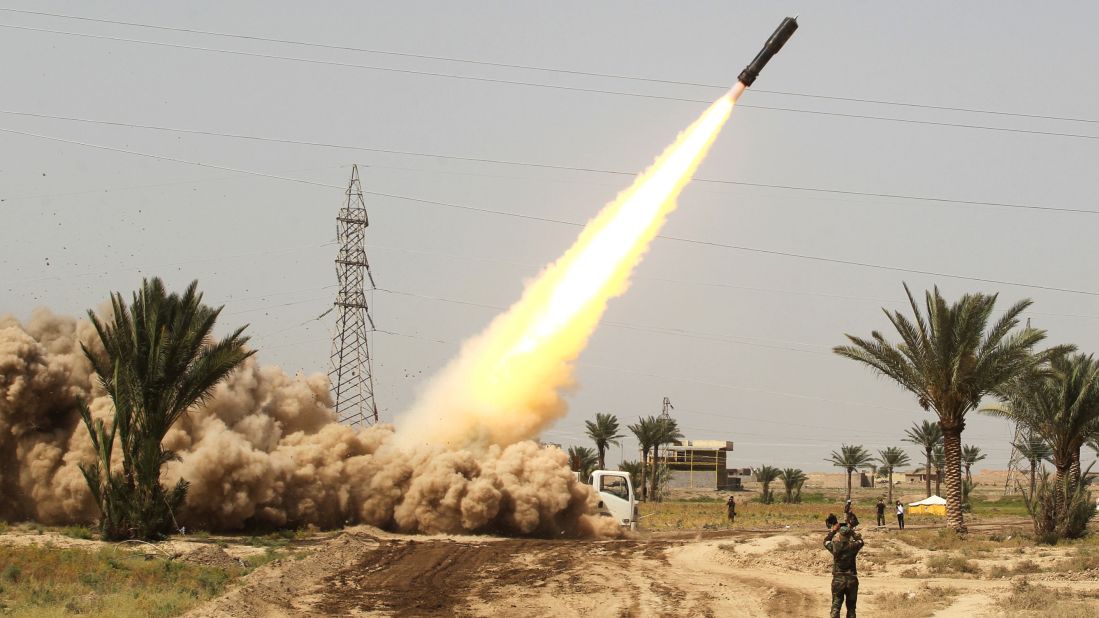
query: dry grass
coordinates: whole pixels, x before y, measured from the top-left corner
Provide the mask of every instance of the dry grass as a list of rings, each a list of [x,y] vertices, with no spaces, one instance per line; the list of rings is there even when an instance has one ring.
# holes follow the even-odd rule
[[[30,618],[75,614],[99,616],[152,618],[174,616],[220,593],[230,581],[244,573],[242,568],[221,569],[156,558],[151,559],[112,547],[90,550],[44,546],[0,546],[0,611],[3,615]]]
[[[926,565],[929,573],[936,574],[957,574],[976,575],[981,572],[980,567],[973,561],[965,558],[959,555],[941,555],[927,558]]]
[[[1033,546],[1035,542],[1023,536],[1017,535],[1006,537],[972,534],[961,536],[946,528],[934,530],[920,530],[904,531],[902,536],[897,536],[898,540],[917,549],[937,551],[967,551],[971,556],[985,554],[992,552],[1001,552],[1006,548],[1013,548]]]
[[[1095,602],[1067,590],[1031,584],[1024,578],[1014,583],[1010,594],[1000,600],[999,605],[1005,616],[1056,616],[1060,618],[1090,618],[1096,615],[1098,608]]]
[[[937,611],[950,605],[957,594],[957,590],[946,587],[935,587],[924,584],[914,591],[904,592],[885,592],[876,594],[871,597],[871,605],[877,610],[874,615],[902,616],[916,618],[931,616]]]
[[[1095,570],[1099,570],[1099,551],[1087,545],[1082,545],[1075,548],[1070,556],[1058,562],[1054,570],[1059,571],[1081,572]]]
[[[1041,572],[1042,568],[1032,560],[1025,559],[1006,566],[998,564],[993,566],[988,569],[987,574],[992,578],[1003,578],[1016,575],[1026,575]]]
[[[695,500],[685,501],[667,501],[655,503],[640,503],[639,509],[641,525],[647,530],[682,530],[744,528],[781,528],[785,526],[819,526],[823,531],[824,519],[831,513],[842,514],[842,504],[833,502],[790,504],[777,503],[768,505],[755,502],[748,502],[744,497],[738,496],[736,521],[731,526],[727,520],[724,502]],[[865,527],[873,523],[873,514],[869,507],[861,509],[855,507]],[[941,518],[930,516],[925,519],[919,517],[909,518],[907,524],[941,522]]]

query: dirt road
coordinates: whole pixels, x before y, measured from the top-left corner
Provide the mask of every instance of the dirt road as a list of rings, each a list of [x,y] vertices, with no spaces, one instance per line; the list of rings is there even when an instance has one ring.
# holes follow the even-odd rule
[[[251,574],[238,589],[189,614],[190,618],[294,616],[583,616],[587,618],[631,616],[818,616],[828,614],[830,557],[819,545],[819,533],[736,532],[686,538],[648,538],[607,541],[500,539],[481,537],[404,537],[366,528],[350,529],[302,560],[282,560]],[[1011,580],[960,576],[918,576],[903,571],[923,562],[922,556],[889,535],[869,532],[859,606],[869,616],[904,611],[907,616],[974,616],[1003,614],[996,602],[1011,591]],[[1093,593],[1099,590],[1099,581],[1064,581],[1063,585]]]

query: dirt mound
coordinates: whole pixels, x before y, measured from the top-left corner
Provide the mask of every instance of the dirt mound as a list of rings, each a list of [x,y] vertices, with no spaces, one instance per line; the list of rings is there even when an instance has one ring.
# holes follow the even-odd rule
[[[229,555],[225,550],[218,546],[214,545],[205,545],[188,552],[179,558],[181,560],[193,564],[224,569],[242,566],[241,561]]]

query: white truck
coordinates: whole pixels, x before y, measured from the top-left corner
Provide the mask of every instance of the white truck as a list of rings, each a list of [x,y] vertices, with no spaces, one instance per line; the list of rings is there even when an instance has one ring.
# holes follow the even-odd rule
[[[600,501],[598,507],[599,512],[606,516],[612,517],[622,526],[636,531],[638,519],[638,512],[634,491],[629,473],[620,471],[596,470],[590,476],[589,483],[598,493]],[[578,480],[580,474],[576,472]]]

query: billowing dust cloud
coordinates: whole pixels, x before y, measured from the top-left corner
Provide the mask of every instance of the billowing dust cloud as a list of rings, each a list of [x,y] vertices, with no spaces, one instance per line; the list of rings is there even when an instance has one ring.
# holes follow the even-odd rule
[[[338,423],[332,412],[325,375],[288,377],[280,368],[259,366],[253,358],[221,384],[207,404],[190,411],[166,436],[164,446],[181,457],[165,465],[162,481],[170,485],[182,477],[191,483],[179,524],[208,530],[364,523],[398,531],[608,535],[618,532],[616,520],[589,516],[597,501],[593,490],[575,479],[564,452],[529,441],[566,411],[562,395],[573,385],[572,364],[594,331],[610,299],[623,293],[636,266],[732,111],[733,96],[719,99],[622,194],[585,227],[575,244],[528,286],[520,300],[464,346],[458,357],[434,379],[412,410],[401,419],[402,433],[385,424],[358,431]],[[79,346],[97,344],[90,324],[40,311],[26,324],[0,316],[0,520],[32,519],[47,523],[90,522],[98,515],[77,464],[94,460],[90,438],[80,421],[77,402],[88,401],[94,417],[108,419],[113,412]]]
[[[427,447],[400,450],[392,441],[392,426],[378,426],[358,431],[337,423],[330,408],[327,377],[320,375],[290,377],[276,367],[261,367],[251,359],[218,388],[207,405],[190,411],[165,438],[165,447],[179,452],[182,461],[167,463],[162,480],[172,485],[180,476],[192,483],[183,512],[177,515],[182,526],[214,530],[315,525],[328,528],[348,523],[364,523],[407,532],[497,532],[509,534],[613,534],[614,521],[587,517],[594,499],[588,487],[575,481],[563,452],[527,441],[475,451]],[[34,520],[52,524],[92,522],[98,514],[77,464],[94,460],[91,443],[78,415],[77,400],[90,401],[94,417],[109,417],[111,402],[102,392],[78,344],[96,341],[91,324],[39,310],[25,325],[10,317],[0,317],[0,520]]]

